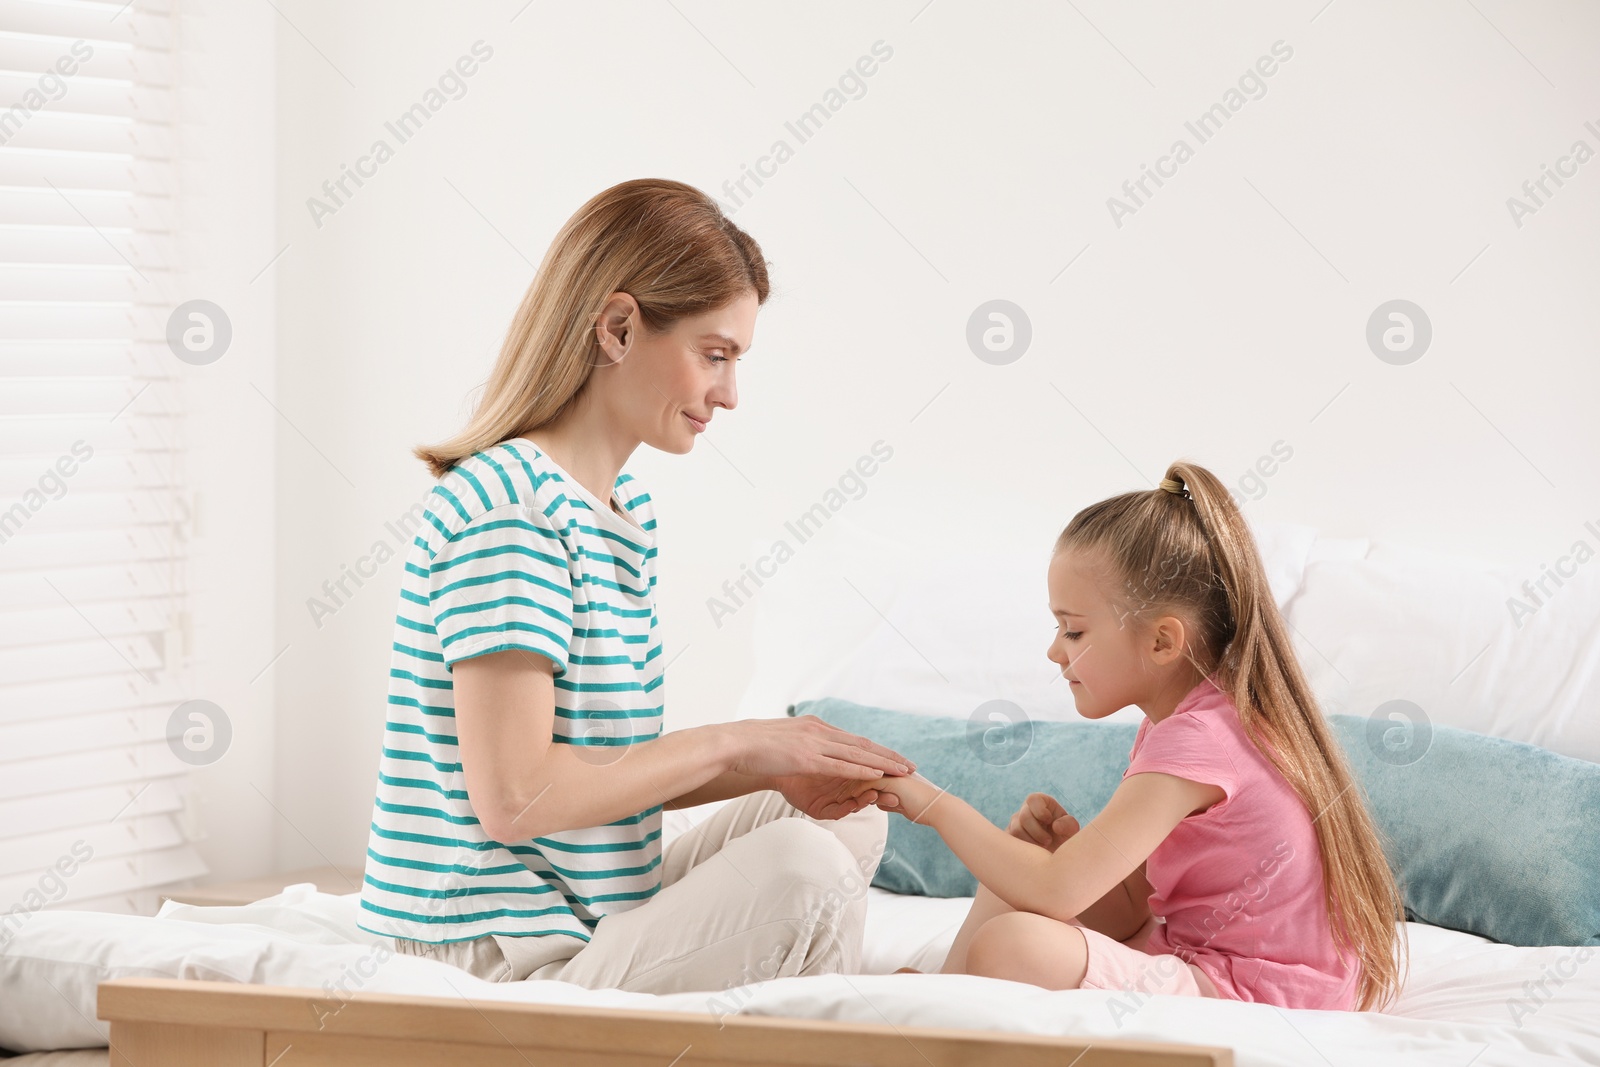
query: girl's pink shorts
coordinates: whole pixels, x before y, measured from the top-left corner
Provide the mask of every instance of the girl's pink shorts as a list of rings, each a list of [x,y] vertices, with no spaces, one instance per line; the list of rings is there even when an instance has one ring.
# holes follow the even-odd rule
[[[1143,950],[1156,923],[1153,916],[1139,931],[1125,942],[1120,942],[1074,921],[1072,925],[1079,926],[1087,945],[1087,969],[1080,988],[1162,994],[1218,997],[1219,993],[1211,980],[1200,968],[1171,954],[1150,954]]]

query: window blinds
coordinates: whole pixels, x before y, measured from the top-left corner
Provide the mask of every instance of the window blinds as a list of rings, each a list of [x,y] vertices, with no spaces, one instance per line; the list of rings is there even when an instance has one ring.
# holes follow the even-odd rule
[[[179,825],[192,768],[168,746],[168,721],[185,694],[185,544],[189,515],[183,475],[180,365],[165,341],[175,254],[173,176],[175,0],[0,0],[0,939],[35,910],[52,905],[152,913],[160,887],[207,871]]]

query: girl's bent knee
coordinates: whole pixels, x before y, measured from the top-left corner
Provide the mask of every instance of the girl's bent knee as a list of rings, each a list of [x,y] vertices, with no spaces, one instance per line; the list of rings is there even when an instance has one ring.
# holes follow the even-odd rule
[[[974,932],[968,945],[965,970],[968,974],[996,977],[1003,977],[997,971],[1002,970],[1016,942],[1013,918],[1016,913],[1010,912],[994,916],[983,922]]]
[[[1009,912],[994,916],[978,927],[968,945],[964,973],[1033,984],[1052,989],[1076,988],[1082,980],[1087,963],[1087,944],[1081,930],[1071,925],[1031,913]]]

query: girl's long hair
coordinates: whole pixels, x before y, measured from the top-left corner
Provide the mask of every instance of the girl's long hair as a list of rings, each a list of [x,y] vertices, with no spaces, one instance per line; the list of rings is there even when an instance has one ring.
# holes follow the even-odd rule
[[[1383,1008],[1398,992],[1405,953],[1402,898],[1385,857],[1379,833],[1340,749],[1300,668],[1272,594],[1255,540],[1226,487],[1208,469],[1182,461],[1170,465],[1162,488],[1120,494],[1079,511],[1059,536],[1054,550],[1085,549],[1109,565],[1121,588],[1112,594],[1121,611],[1140,621],[1176,613],[1198,633],[1188,652],[1191,663],[1233,699],[1246,734],[1292,786],[1312,816],[1320,848],[1327,908],[1334,944],[1360,961],[1359,1009]]]
[[[597,363],[593,328],[608,296],[625,291],[638,303],[644,327],[659,334],[681,319],[716,309],[751,290],[761,305],[769,296],[768,272],[758,244],[727,217],[714,199],[691,186],[666,179],[636,179],[607,188],[583,205],[563,226],[548,249],[516,313],[476,409],[464,430],[438,445],[421,445],[412,450],[437,479],[460,460],[502,441],[528,433],[558,418],[575,402]]]

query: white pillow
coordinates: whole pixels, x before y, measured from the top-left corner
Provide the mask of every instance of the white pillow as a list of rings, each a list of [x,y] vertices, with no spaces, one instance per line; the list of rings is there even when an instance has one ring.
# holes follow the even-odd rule
[[[1427,722],[1535,744],[1565,755],[1600,762],[1600,597],[1600,564],[1579,565],[1559,588],[1549,579],[1534,605],[1521,586],[1538,575],[1386,541],[1321,543],[1286,614],[1301,662],[1325,712],[1371,716],[1389,701],[1404,700],[1417,706]],[[1512,598],[1522,602],[1524,609],[1513,611]]]
[[[1055,626],[1047,607],[1046,574],[1052,544],[1018,545],[994,530],[981,541],[957,546],[885,536],[840,515],[831,521],[827,538],[805,546],[760,592],[754,629],[754,672],[739,706],[740,717],[778,717],[795,701],[829,696],[913,713],[967,717],[988,701],[1007,699],[1038,720],[1079,720],[1067,687],[1045,653]],[[1254,528],[1275,597],[1281,606],[1297,591],[1316,534],[1311,527],[1263,523]],[[1104,721],[1139,721],[1139,709],[1126,707]]]
[[[362,931],[354,924],[359,910],[359,895],[321,895],[311,883],[299,883],[263,901],[239,907],[197,907],[168,903],[157,917],[67,910],[45,910],[30,915],[0,947],[0,1049],[24,1052],[108,1045],[109,1024],[95,1018],[99,982],[135,976],[244,982],[322,990],[327,997],[316,1002],[317,1010],[333,1013],[355,992],[368,992],[641,1009],[655,1006],[705,1011],[695,995],[675,999],[613,989],[593,990],[556,980],[499,983],[482,980],[447,963],[397,952],[391,939]]]
[[[317,988],[377,968],[393,971],[418,962],[438,964],[396,954],[391,943],[360,931],[356,943],[336,925],[306,908],[315,888],[308,884],[291,887],[278,897],[246,907],[197,908],[168,903],[159,917],[52,909],[32,913],[0,947],[0,1048],[21,1052],[108,1045],[109,1024],[95,1017],[98,982],[121,977],[159,977],[266,983]]]
[[[1543,576],[1388,541],[1319,538],[1310,526],[1252,523],[1275,596],[1289,623],[1299,659],[1326,712],[1370,716],[1390,700],[1410,700],[1430,721],[1533,744],[1600,763],[1600,562],[1588,560],[1558,587],[1551,578],[1530,598],[1523,583]],[[738,710],[743,717],[778,716],[797,700],[829,696],[916,713],[966,717],[988,700],[1007,699],[1038,719],[1074,719],[1071,700],[1044,652],[1051,633],[1044,586],[1049,546],[1018,545],[995,530],[981,543],[952,547],[878,533],[838,515],[824,537],[806,545],[761,591],[755,607],[755,668]],[[1140,712],[1129,707],[1106,720],[1137,722]]]

